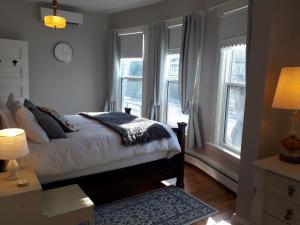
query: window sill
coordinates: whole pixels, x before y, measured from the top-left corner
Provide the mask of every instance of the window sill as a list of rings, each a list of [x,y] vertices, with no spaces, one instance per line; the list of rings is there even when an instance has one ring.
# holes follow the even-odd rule
[[[240,160],[240,155],[229,150],[221,146],[211,143],[205,143],[211,148],[216,149],[225,153],[235,158],[236,159]]]

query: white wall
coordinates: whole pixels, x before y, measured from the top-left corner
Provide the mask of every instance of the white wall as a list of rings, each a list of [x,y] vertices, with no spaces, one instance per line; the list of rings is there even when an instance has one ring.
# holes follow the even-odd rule
[[[281,112],[271,107],[272,102],[277,82],[281,67],[288,65],[290,56],[293,19],[293,0],[282,1],[280,0],[267,0],[263,1],[257,0],[253,0],[252,30],[250,46],[249,65],[247,75],[247,91],[245,111],[243,140],[242,143],[242,150],[239,174],[239,182],[237,203],[236,210],[237,216],[249,221],[251,212],[251,203],[254,194],[253,189],[253,162],[258,159],[276,154],[278,153],[280,137],[282,126]]]
[[[11,39],[24,40],[29,42],[29,58],[30,98],[37,104],[51,107],[62,113],[76,113],[80,111],[98,111],[102,109],[107,95],[107,68],[106,53],[107,29],[108,19],[106,15],[83,11],[84,17],[84,24],[80,27],[68,28],[64,30],[55,30],[44,27],[40,21],[39,5],[35,3],[29,3],[24,1],[14,0],[1,0],[0,15],[0,37]],[[57,62],[53,55],[53,48],[56,43],[64,40],[72,45],[74,52],[74,60],[68,64]]]

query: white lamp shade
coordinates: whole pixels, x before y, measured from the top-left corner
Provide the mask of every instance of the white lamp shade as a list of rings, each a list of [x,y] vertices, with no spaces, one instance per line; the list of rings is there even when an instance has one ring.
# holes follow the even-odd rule
[[[282,68],[280,75],[272,105],[274,108],[278,108],[295,110],[299,110],[300,108],[300,67],[284,67],[286,68]]]
[[[14,129],[6,129],[0,130],[0,159],[7,160],[18,158],[22,157],[28,154],[29,152],[28,146],[25,133],[23,129],[18,129],[12,128]]]

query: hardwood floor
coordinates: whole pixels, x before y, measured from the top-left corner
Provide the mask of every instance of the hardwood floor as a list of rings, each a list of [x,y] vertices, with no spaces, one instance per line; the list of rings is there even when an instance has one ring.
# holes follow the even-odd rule
[[[187,164],[185,166],[185,191],[186,191],[206,203],[217,209],[218,213],[210,218],[210,221],[220,222],[221,221],[225,221],[229,223],[233,213],[234,213],[236,201],[236,197],[235,193],[230,190],[210,177],[199,169],[191,165]],[[208,219],[197,222],[193,225],[204,225],[208,224]]]

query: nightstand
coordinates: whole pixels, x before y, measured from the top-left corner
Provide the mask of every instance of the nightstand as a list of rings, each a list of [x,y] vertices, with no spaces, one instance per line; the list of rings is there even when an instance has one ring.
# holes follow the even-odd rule
[[[252,217],[252,224],[259,225],[300,225],[300,164],[292,164],[280,161],[277,156],[255,161],[255,177],[254,182],[255,192],[255,196],[253,204]]]
[[[42,195],[42,188],[33,170],[29,169],[19,169],[18,172],[18,177],[28,180],[28,185],[24,187],[17,187],[17,180],[8,180],[6,179],[8,175],[6,172],[0,174],[0,206],[1,224],[8,224],[12,225],[19,224],[21,220],[23,224],[35,224],[35,221],[41,221],[41,213],[42,201],[41,203]],[[36,217],[36,215],[40,215],[40,217]]]

